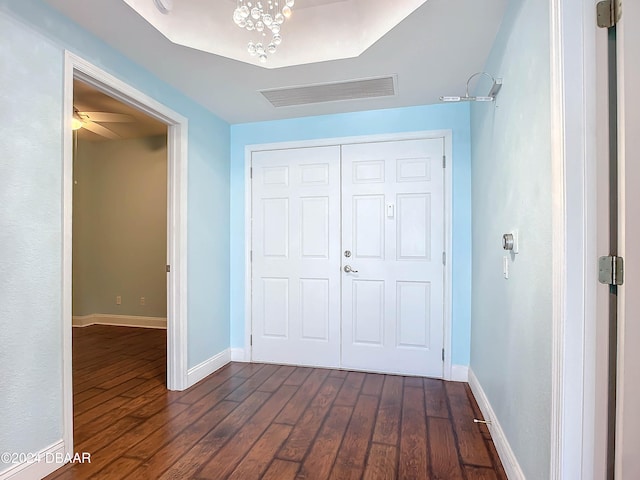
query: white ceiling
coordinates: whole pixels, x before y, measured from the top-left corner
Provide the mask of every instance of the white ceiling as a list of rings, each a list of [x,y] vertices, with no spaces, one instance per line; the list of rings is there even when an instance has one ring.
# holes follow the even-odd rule
[[[174,2],[174,8],[167,14],[160,13],[153,0],[122,0],[174,43],[270,69],[354,57],[359,55],[427,0],[313,0],[299,0],[294,3],[292,17],[283,23],[281,33],[283,42],[264,64],[256,57],[250,56],[247,50],[248,41],[261,42],[266,46],[271,38],[266,27],[263,34],[239,28],[231,19],[237,4],[235,0],[218,1],[216,7],[211,0],[194,0]],[[202,32],[216,32],[203,36]],[[284,6],[284,0],[280,0],[279,6]]]
[[[428,0],[358,57],[268,69],[172,43],[122,0],[100,1],[44,0],[64,14],[130,58],[230,123],[238,123],[304,116],[438,103],[438,97],[443,94],[458,95],[463,93],[467,79],[472,73],[482,70],[502,18],[508,0]],[[259,90],[384,76],[396,74],[398,91],[396,96],[276,108],[266,101]],[[300,8],[306,0],[297,0],[289,27],[296,22],[298,31],[308,30],[310,37],[315,19],[310,15],[316,8]],[[231,18],[235,3],[228,0],[208,0],[209,8],[214,8],[236,28]],[[323,2],[322,9],[333,9],[334,18],[339,19],[345,4],[356,0]],[[393,10],[401,0],[384,0],[377,3]],[[201,36],[214,39],[220,32],[203,30]],[[502,77],[501,72],[489,72],[495,77]],[[352,28],[352,33],[357,36],[363,32]],[[288,48],[296,48],[296,42],[289,42]],[[283,25],[283,43],[285,47],[286,33]],[[198,2],[202,0],[180,0]]]

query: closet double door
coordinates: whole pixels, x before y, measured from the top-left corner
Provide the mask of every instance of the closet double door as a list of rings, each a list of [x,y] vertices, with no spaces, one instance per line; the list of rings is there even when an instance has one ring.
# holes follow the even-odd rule
[[[251,304],[253,361],[443,377],[444,196],[443,138],[436,138],[262,151],[252,153]]]

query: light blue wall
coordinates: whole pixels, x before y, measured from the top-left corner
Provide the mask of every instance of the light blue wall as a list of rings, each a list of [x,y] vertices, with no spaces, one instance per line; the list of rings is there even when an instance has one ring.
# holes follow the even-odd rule
[[[39,0],[0,0],[0,186],[0,355],[0,451],[35,451],[56,441],[62,434],[61,400],[62,396],[61,283],[63,53],[68,49],[185,116],[189,119],[188,224],[188,365],[192,367],[229,347],[229,125],[56,12]]]
[[[49,445],[60,439],[62,410],[61,299],[61,161],[52,161],[51,154],[59,159],[62,146],[61,125],[62,97],[53,95],[51,91],[61,88],[63,72],[59,50],[37,38],[0,15],[0,153],[0,280],[0,413],[0,451],[30,452]]]
[[[527,479],[549,479],[550,458],[552,287],[551,197],[550,60],[548,3],[537,0],[515,0],[510,2],[485,69],[504,80],[496,105],[476,104],[471,109],[472,157],[473,274],[471,366],[486,394]],[[509,260],[510,278],[506,281],[502,275],[502,234],[515,228],[520,232],[520,253]]]
[[[453,341],[452,360],[454,364],[465,365],[469,364],[471,274],[470,155],[469,104],[447,105],[443,104],[312,117],[235,125],[231,129],[231,347],[244,347],[245,305],[244,301],[245,286],[244,237],[245,190],[244,167],[245,145],[402,132],[451,129],[453,133],[453,284],[452,337]]]

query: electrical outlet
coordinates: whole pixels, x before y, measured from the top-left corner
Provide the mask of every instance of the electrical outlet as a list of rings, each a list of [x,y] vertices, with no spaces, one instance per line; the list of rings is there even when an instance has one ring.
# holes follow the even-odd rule
[[[141,297],[140,298],[140,305],[144,305],[146,304],[146,300],[144,296],[143,296]]]
[[[122,301],[122,297],[119,295],[117,295],[116,298],[116,305],[121,305]]]

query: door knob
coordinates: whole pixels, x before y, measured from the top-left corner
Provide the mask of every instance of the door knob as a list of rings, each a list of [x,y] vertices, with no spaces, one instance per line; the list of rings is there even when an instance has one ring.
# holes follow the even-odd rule
[[[358,271],[353,269],[352,268],[350,265],[345,265],[344,270],[344,272],[349,273],[358,273]]]

